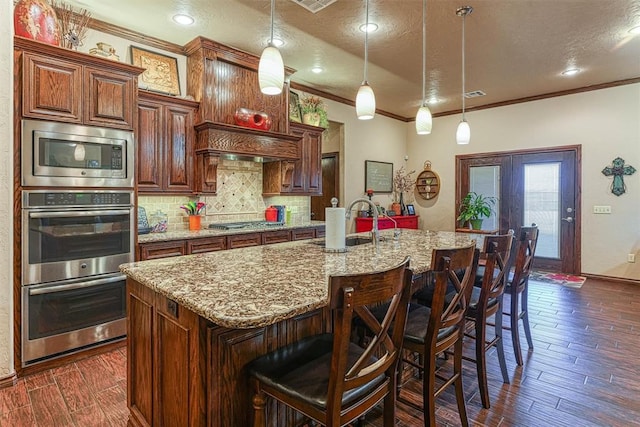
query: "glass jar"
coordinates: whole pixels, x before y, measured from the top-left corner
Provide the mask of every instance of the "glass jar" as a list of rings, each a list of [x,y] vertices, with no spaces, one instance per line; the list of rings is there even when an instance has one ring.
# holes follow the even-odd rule
[[[151,233],[162,233],[167,231],[168,225],[168,215],[160,210],[157,210],[155,213],[151,214],[150,221],[150,225],[152,228]]]

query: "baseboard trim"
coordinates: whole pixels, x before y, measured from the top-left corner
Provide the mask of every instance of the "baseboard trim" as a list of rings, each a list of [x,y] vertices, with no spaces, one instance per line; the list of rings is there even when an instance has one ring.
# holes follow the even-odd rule
[[[636,280],[632,279],[609,276],[592,274],[584,274],[583,272],[582,276],[586,277],[587,279],[591,278],[593,279],[610,281],[620,283],[625,283],[629,284],[640,285],[640,280]]]
[[[16,373],[13,373],[8,376],[0,378],[0,389],[13,386],[16,384],[18,378]]]

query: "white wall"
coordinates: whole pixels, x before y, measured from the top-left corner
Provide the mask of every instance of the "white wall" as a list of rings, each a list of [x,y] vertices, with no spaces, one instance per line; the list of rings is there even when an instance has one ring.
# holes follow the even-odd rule
[[[338,205],[345,207],[355,199],[365,197],[364,170],[365,160],[371,160],[394,163],[394,171],[403,166],[406,153],[406,134],[405,123],[378,114],[371,120],[366,121],[358,120],[354,108],[347,105],[328,100],[324,100],[328,108],[328,118],[333,121],[344,123],[344,130],[343,147],[341,147],[340,170],[341,181],[345,186],[341,189],[342,199]],[[372,197],[374,202],[380,202],[381,206],[388,207],[392,202],[390,194],[379,194]],[[356,230],[353,221],[349,230]],[[354,91],[358,90],[354,85]]]
[[[421,217],[423,228],[450,230],[454,229],[455,203],[455,155],[463,154],[570,145],[582,145],[582,208],[580,212],[582,223],[582,273],[633,279],[640,279],[640,154],[640,83],[468,113],[467,119],[471,127],[471,143],[467,146],[458,146],[455,142],[455,131],[461,115],[435,118],[432,135],[416,136],[413,123],[407,124],[407,136],[410,167],[422,170],[422,163],[428,159],[432,161],[432,169],[440,175],[442,183],[440,196],[433,201],[417,201],[416,208]],[[610,193],[611,178],[605,177],[601,172],[615,157],[620,157],[639,171],[624,178],[628,192],[618,197]],[[593,215],[593,205],[611,205],[612,215]],[[634,253],[639,260],[635,263],[627,263],[628,253]]]
[[[13,374],[13,296],[12,290],[13,282],[12,266],[13,216],[13,134],[12,130],[13,112],[13,19],[13,2],[0,2],[0,45],[5,47],[0,49],[0,115],[0,380]]]

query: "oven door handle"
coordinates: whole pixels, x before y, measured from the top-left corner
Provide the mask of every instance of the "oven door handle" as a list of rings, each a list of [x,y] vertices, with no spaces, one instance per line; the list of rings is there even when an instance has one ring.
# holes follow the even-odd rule
[[[119,275],[111,277],[102,279],[98,279],[87,281],[82,281],[77,283],[67,284],[49,287],[45,287],[34,289],[29,289],[29,295],[39,295],[65,291],[84,288],[94,286],[112,283],[120,281],[126,279],[126,275]]]
[[[29,215],[30,218],[41,218],[64,217],[85,217],[89,216],[112,215],[129,215],[131,210],[122,210],[104,210],[82,211],[76,211],[36,212],[30,212]]]

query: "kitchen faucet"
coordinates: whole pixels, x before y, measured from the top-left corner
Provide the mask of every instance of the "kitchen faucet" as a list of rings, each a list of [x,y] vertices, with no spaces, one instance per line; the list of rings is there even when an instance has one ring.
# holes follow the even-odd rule
[[[401,230],[399,229],[398,228],[397,222],[390,216],[383,212],[382,215],[392,221],[394,225],[394,230],[393,234],[394,240],[398,241],[401,234]]]
[[[371,200],[363,198],[358,198],[351,202],[349,206],[346,211],[346,219],[351,219],[351,211],[354,205],[358,203],[367,203],[371,208],[373,215],[373,227],[371,232],[372,234],[372,242],[374,246],[378,246],[379,240],[378,217],[378,208]]]

